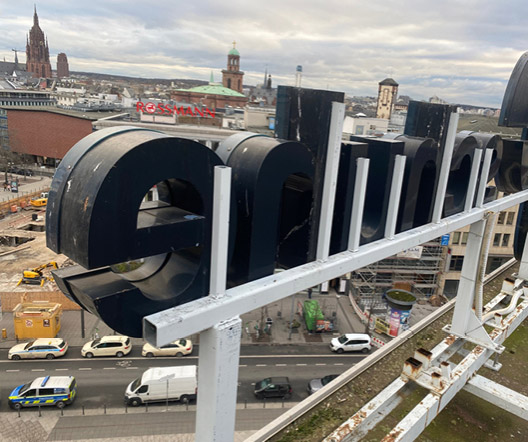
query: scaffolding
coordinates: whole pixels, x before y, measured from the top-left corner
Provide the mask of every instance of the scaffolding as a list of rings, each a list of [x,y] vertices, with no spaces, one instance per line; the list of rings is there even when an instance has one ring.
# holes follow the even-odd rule
[[[438,293],[445,267],[445,261],[448,247],[442,245],[439,238],[421,245],[421,255],[418,259],[405,257],[405,254],[398,254],[360,269],[352,273],[350,281],[350,290],[360,308],[364,310],[371,309],[375,312],[382,312],[386,310],[386,304],[382,297],[386,290],[396,287],[403,288],[410,291],[419,299],[427,299],[431,296]]]

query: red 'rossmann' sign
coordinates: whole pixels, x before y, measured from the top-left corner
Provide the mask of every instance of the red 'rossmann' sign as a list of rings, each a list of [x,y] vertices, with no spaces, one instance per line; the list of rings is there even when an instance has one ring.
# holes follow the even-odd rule
[[[186,107],[182,106],[178,107],[174,105],[160,103],[156,104],[151,102],[146,103],[140,102],[136,102],[136,111],[150,114],[165,115],[171,115],[175,114],[185,116],[211,118],[215,118],[215,110],[211,110],[206,107],[201,108],[197,107]]]

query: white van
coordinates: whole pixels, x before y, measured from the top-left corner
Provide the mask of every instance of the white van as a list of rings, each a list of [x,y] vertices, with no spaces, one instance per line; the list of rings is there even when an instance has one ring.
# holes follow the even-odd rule
[[[125,403],[132,406],[138,406],[145,402],[170,401],[178,400],[183,403],[196,399],[197,391],[197,366],[193,365],[192,366],[164,367],[151,368],[145,371],[142,376],[129,384],[125,393]]]
[[[344,352],[353,351],[361,351],[364,353],[368,353],[371,348],[371,339],[369,335],[365,334],[355,333],[349,334],[344,334],[339,337],[332,339],[330,345],[331,350],[340,354]]]

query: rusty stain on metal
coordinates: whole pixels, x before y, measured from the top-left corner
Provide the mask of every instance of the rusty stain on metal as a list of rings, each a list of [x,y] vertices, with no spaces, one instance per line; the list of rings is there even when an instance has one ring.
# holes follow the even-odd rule
[[[428,359],[430,360],[432,357],[432,352],[429,351],[423,348],[420,348],[415,351],[418,353],[419,353],[424,356]]]
[[[451,345],[455,342],[456,338],[456,336],[452,335],[450,335],[446,337],[444,341],[445,341],[446,344],[450,346]]]
[[[414,377],[419,374],[422,368],[422,362],[412,357],[409,357],[404,363],[404,367],[403,374],[408,375],[406,376]]]
[[[381,440],[381,442],[394,442],[400,435],[403,431],[404,430],[400,428],[394,428],[390,433]]]
[[[87,207],[89,199],[88,195],[85,199],[83,207],[83,212],[86,212]]]

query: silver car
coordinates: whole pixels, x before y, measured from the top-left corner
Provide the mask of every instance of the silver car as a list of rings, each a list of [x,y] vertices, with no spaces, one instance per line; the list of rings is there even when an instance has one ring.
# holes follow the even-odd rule
[[[334,375],[329,375],[325,376],[322,378],[312,379],[308,384],[307,390],[309,394],[312,394],[324,387],[327,384],[339,376],[340,375],[332,374]]]

